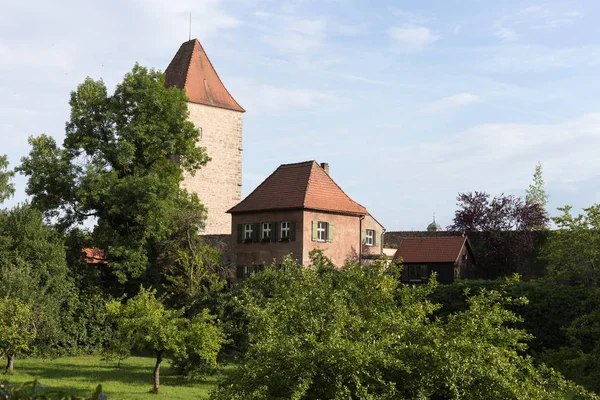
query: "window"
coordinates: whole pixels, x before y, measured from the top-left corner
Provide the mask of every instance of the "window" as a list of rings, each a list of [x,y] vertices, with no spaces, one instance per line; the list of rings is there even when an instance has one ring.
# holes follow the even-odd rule
[[[429,277],[429,269],[427,265],[408,265],[408,278],[409,282],[418,282],[418,283],[427,281]]]
[[[373,230],[366,230],[366,232],[364,244],[367,246],[374,246],[375,242],[375,231]]]
[[[271,237],[271,228],[272,224],[269,222],[263,222],[262,225],[262,233],[261,237],[263,241],[269,241]]]
[[[244,227],[244,239],[247,240],[252,240],[253,236],[253,225],[251,224],[245,224]]]
[[[321,242],[327,241],[328,237],[328,226],[327,222],[323,222],[319,221],[317,227],[317,241],[323,241]]]
[[[290,221],[283,221],[285,222],[281,222],[281,238],[282,240],[289,239],[290,237],[291,224]]]

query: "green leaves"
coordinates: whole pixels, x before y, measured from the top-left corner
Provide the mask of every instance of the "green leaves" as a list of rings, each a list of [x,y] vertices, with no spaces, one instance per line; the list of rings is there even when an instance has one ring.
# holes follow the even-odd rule
[[[31,305],[24,302],[17,298],[4,297],[0,299],[0,354],[17,354],[28,351],[30,345],[36,337],[36,332],[33,313]]]
[[[571,206],[567,206],[558,209],[564,213],[553,219],[558,229],[551,233],[543,251],[544,256],[548,262],[548,273],[554,279],[560,282],[598,286],[600,282],[600,204],[596,204],[588,208],[583,209],[584,213],[576,216],[571,215]]]
[[[2,155],[0,158],[0,204],[5,200],[9,198],[13,195],[14,191],[14,185],[10,181],[14,175],[13,171],[8,170],[8,161],[6,155]]]
[[[193,173],[209,161],[204,149],[196,146],[200,133],[188,119],[187,100],[183,91],[176,88],[165,88],[163,74],[154,70],[149,70],[136,64],[117,87],[114,94],[110,95],[103,81],[88,78],[70,95],[71,116],[66,125],[66,136],[61,148],[51,137],[30,138],[31,150],[29,156],[23,158],[19,171],[30,177],[26,192],[32,196],[32,204],[64,230],[82,225],[92,217],[96,223],[93,234],[94,246],[108,250],[108,266],[121,284],[133,279],[156,277],[158,246],[178,229],[173,220],[173,210],[182,207],[195,207],[199,224],[204,216],[201,204],[180,187],[184,172]],[[146,282],[154,286],[159,282]]]
[[[220,385],[213,395],[213,399],[474,399],[560,399],[570,388],[587,397],[584,391],[567,382],[551,370],[536,367],[530,359],[521,355],[530,336],[524,331],[513,327],[520,318],[503,307],[508,304],[524,303],[523,299],[512,299],[496,291],[485,291],[468,297],[468,309],[445,317],[433,317],[439,306],[427,299],[437,284],[434,279],[426,286],[412,287],[399,284],[399,274],[379,263],[368,266],[350,264],[337,270],[320,254],[314,254],[312,267],[290,266],[284,271],[271,267],[246,279],[242,284],[240,299],[248,319],[248,349],[242,360],[238,372]]]

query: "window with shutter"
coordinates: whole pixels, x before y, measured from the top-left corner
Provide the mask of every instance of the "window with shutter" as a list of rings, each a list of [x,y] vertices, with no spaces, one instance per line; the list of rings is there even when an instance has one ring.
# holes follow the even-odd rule
[[[295,241],[296,237],[296,222],[294,221],[290,221],[290,239],[291,241]]]
[[[243,226],[242,224],[238,224],[237,227],[237,241],[238,243],[242,243],[243,241]]]
[[[276,222],[272,222],[271,224],[272,228],[271,235],[271,242],[276,242],[278,239],[278,223]]]

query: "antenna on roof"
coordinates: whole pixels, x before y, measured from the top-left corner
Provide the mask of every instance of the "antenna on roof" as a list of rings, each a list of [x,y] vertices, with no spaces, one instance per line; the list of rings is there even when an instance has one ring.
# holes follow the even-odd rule
[[[191,17],[191,12],[190,10],[189,17],[189,40],[191,40],[191,20],[192,22]]]

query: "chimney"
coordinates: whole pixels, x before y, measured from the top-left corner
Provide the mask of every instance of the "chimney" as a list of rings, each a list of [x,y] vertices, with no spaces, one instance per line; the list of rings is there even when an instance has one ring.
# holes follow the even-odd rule
[[[329,175],[329,164],[327,163],[321,163],[320,165],[323,170]]]

